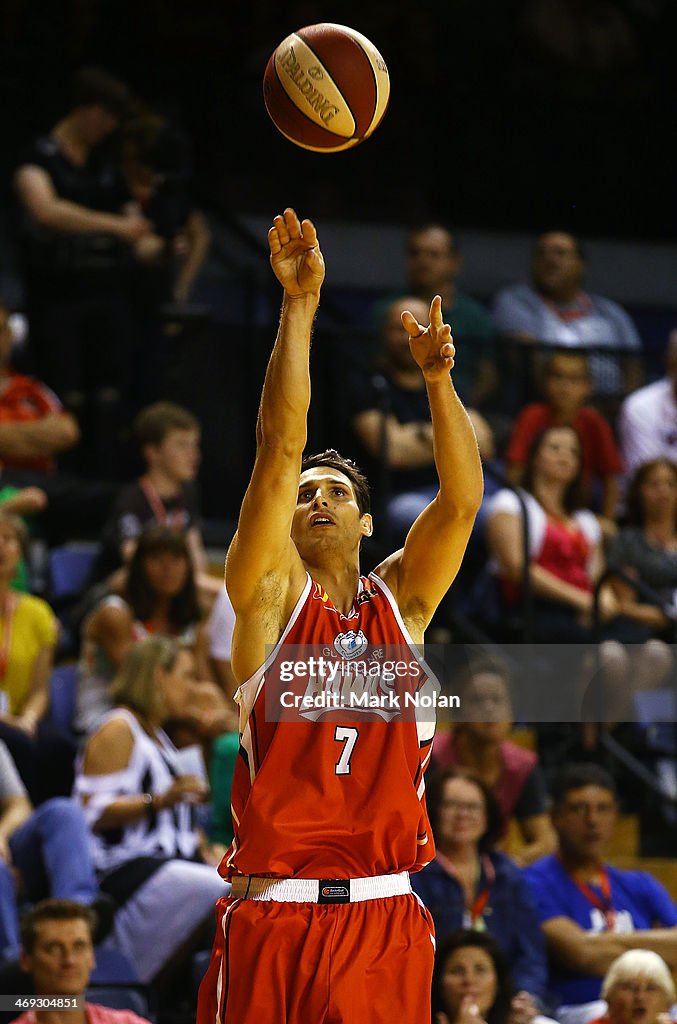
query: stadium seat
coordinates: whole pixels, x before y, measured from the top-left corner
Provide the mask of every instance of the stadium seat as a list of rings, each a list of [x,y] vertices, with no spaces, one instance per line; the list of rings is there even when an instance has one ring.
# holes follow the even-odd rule
[[[84,590],[95,561],[101,551],[101,545],[97,542],[76,541],[53,547],[49,553],[49,590],[50,600],[56,607],[80,595]]]
[[[77,656],[79,645],[79,629],[76,620],[75,609],[86,590],[93,567],[101,549],[99,542],[77,541],[57,546],[50,549],[46,597],[56,613],[61,626],[58,648],[58,656],[63,657]]]
[[[77,664],[64,664],[53,669],[50,679],[50,702],[48,716],[50,721],[68,731],[72,731],[75,707],[77,684]]]

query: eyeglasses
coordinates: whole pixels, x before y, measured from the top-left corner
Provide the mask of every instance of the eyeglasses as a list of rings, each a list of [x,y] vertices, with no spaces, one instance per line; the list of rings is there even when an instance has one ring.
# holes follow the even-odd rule
[[[483,804],[478,802],[463,802],[455,800],[448,800],[443,802],[442,809],[460,813],[464,812],[476,816],[484,813],[485,809]]]

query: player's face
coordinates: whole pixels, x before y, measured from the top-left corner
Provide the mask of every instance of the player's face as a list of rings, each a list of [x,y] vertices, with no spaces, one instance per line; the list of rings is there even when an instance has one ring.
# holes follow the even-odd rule
[[[666,464],[658,464],[647,472],[640,486],[640,498],[645,515],[662,515],[674,517],[677,510],[677,470]]]
[[[478,1007],[479,1019],[485,1018],[496,998],[497,990],[497,977],[493,962],[488,952],[478,947],[466,946],[454,950],[446,960],[441,978],[442,995],[449,1018],[455,1020],[463,998],[470,999]]]
[[[21,956],[24,969],[32,973],[37,994],[76,995],[84,992],[95,964],[91,935],[87,922],[81,919],[65,920],[46,920],[37,924],[34,949],[31,954]]]
[[[433,228],[429,230],[412,234],[409,240],[407,258],[408,275],[410,283],[417,291],[429,293],[431,299],[450,279],[454,280],[458,274],[461,264],[460,256],[453,251],[451,235],[441,228]]]
[[[465,687],[462,701],[463,717],[463,728],[478,739],[488,741],[499,741],[505,738],[512,728],[512,710],[505,682],[500,676],[488,671],[474,675],[471,682]]]
[[[452,778],[444,783],[435,832],[436,841],[443,847],[456,847],[477,844],[487,829],[487,817],[483,793],[472,781],[460,778]]]
[[[357,547],[362,537],[371,534],[371,516],[367,514],[361,516],[352,484],[347,476],[331,468],[318,467],[304,471],[300,476],[297,504],[292,523],[292,538],[302,557],[311,557],[313,552],[340,548],[349,551]]]
[[[545,479],[568,485],[575,479],[580,467],[580,443],[576,434],[573,430],[567,427],[550,429],[542,439],[535,460],[534,467],[537,475]]]
[[[11,523],[5,522],[0,518],[0,579],[7,580],[13,577],[21,557],[21,544]]]
[[[198,470],[201,458],[200,447],[200,436],[199,431],[191,429],[174,429],[169,431],[159,446],[146,446],[150,465],[178,483],[185,483],[194,480]]]
[[[669,1008],[669,1000],[663,988],[655,981],[642,974],[617,981],[608,994],[608,1016],[611,1024],[654,1024],[658,1015],[667,1012]]]
[[[159,550],[146,555],[143,560],[143,569],[145,577],[153,593],[157,598],[173,598],[181,592],[186,583],[190,569],[188,559],[183,555],[170,551]]]
[[[537,288],[555,296],[559,290],[576,288],[580,285],[583,276],[584,264],[578,252],[576,242],[572,235],[554,232],[543,235],[538,241],[532,261],[532,277]]]
[[[613,794],[600,786],[590,785],[570,791],[559,806],[553,810],[553,824],[557,833],[562,852],[579,859],[588,860],[601,860],[605,849],[611,837],[615,825],[617,809]]]

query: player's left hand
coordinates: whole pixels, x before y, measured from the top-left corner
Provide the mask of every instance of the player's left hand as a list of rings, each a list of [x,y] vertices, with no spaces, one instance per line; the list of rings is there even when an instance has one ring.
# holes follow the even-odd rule
[[[440,296],[436,295],[431,302],[430,311],[430,322],[428,326],[421,325],[409,311],[403,311],[401,317],[404,328],[408,333],[411,354],[428,382],[435,382],[447,377],[454,364],[455,349],[453,343],[450,325],[443,322],[442,315],[442,301]]]
[[[324,260],[320,248],[315,227],[309,219],[300,220],[292,208],[286,208],[283,215],[274,216],[273,224],[268,233],[271,266],[288,297],[297,298],[307,295],[319,295],[325,272]]]

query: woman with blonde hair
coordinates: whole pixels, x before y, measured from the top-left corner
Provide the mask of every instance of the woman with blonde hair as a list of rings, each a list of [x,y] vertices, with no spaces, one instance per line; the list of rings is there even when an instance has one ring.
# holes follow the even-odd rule
[[[115,706],[87,741],[78,763],[75,792],[82,802],[93,837],[94,860],[102,888],[119,903],[111,941],[135,963],[141,981],[162,984],[179,958],[209,941],[205,931],[212,918],[215,899],[228,894],[229,887],[214,870],[224,851],[207,843],[196,823],[196,805],[207,800],[208,788],[202,777],[181,772],[179,753],[163,728],[168,721],[188,716],[197,687],[193,652],[170,638],[155,636],[136,642],[127,653],[111,690]]]
[[[604,978],[601,993],[608,1006],[606,1013],[590,1024],[671,1024],[669,1011],[676,998],[675,987],[669,967],[659,954],[650,950],[638,948],[628,950],[612,962]]]

